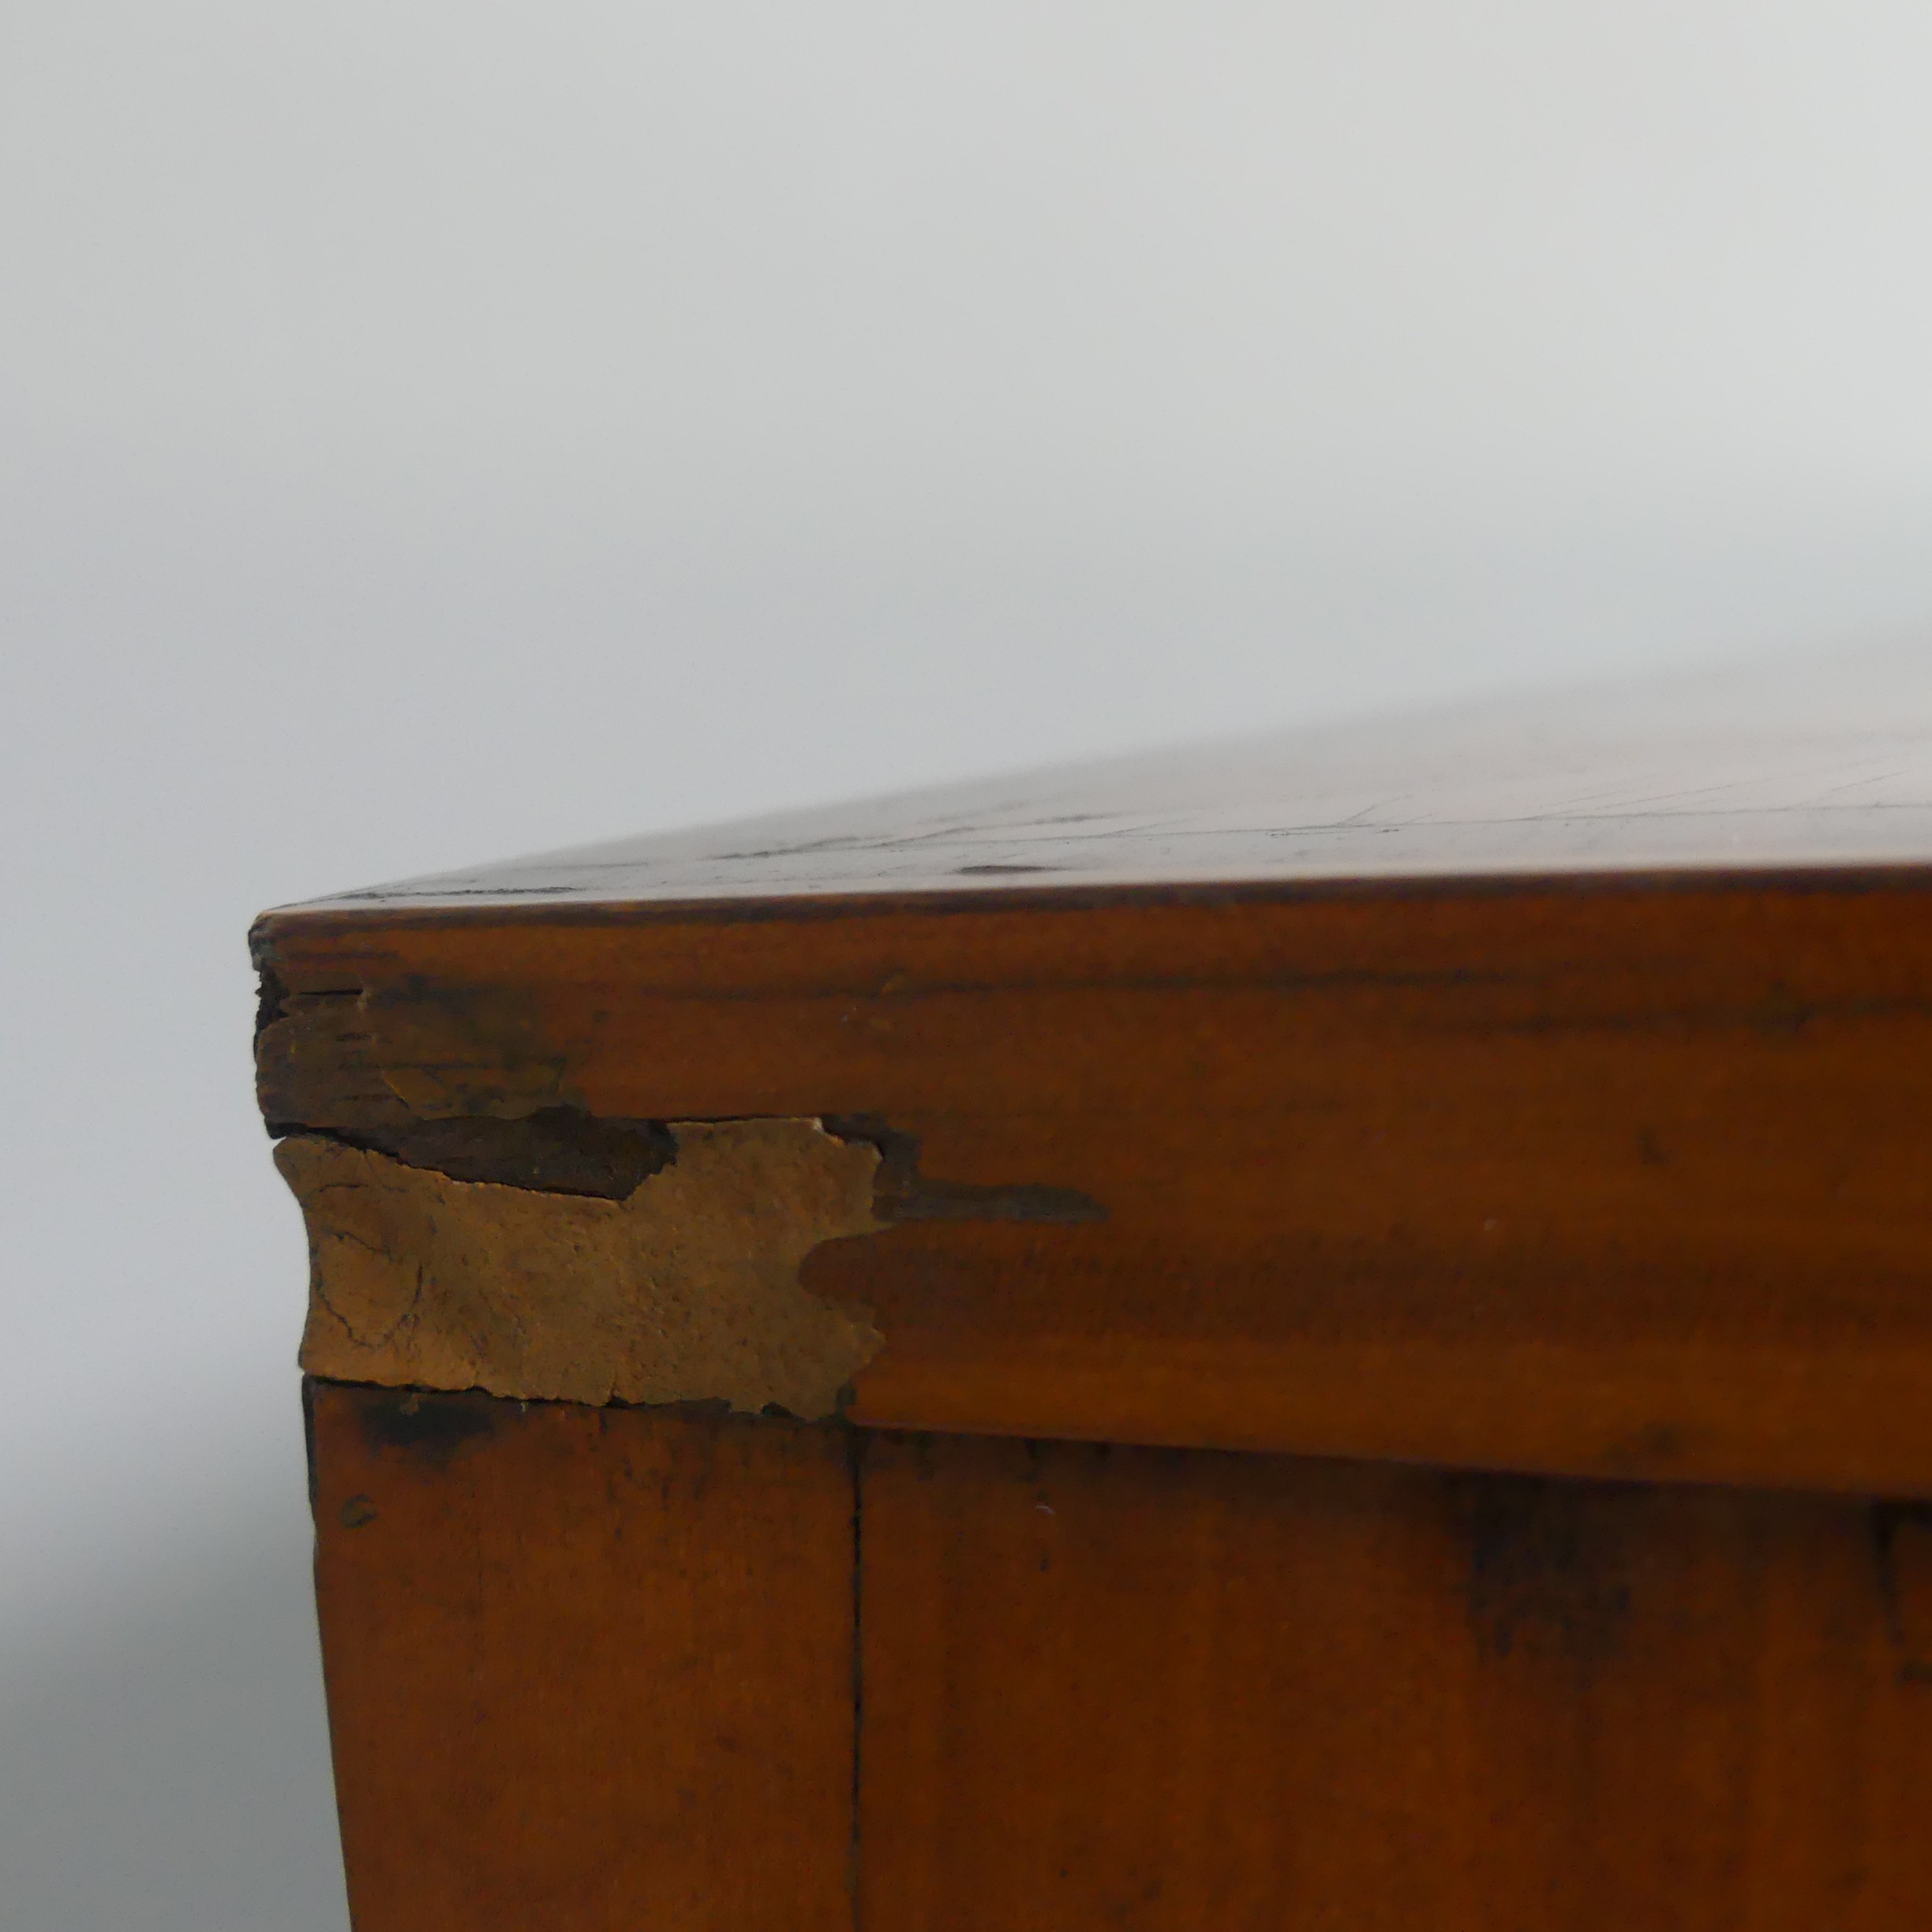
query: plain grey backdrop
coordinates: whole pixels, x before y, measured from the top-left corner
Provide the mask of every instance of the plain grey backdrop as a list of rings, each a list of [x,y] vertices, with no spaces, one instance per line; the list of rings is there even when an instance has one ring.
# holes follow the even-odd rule
[[[0,1919],[21,1932],[340,1932],[344,1923],[311,1623],[294,1356],[303,1245],[252,1113],[245,925],[265,904],[467,860],[1065,756],[1548,681],[1593,677],[1932,635],[1932,12],[1908,0],[4,0],[0,5],[0,695],[6,1080],[0,1425]]]

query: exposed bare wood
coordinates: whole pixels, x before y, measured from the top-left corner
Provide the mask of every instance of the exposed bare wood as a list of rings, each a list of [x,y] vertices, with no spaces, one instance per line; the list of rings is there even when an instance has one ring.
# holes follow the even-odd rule
[[[799,1286],[799,1267],[820,1242],[877,1230],[871,1205],[877,1151],[833,1138],[811,1121],[772,1120],[675,1125],[676,1159],[621,1200],[466,1181],[310,1134],[283,1141],[276,1157],[306,1214],[312,1261],[311,1308],[301,1355],[307,1372],[344,1380],[599,1403],[717,1401],[751,1413],[774,1406],[807,1419],[833,1413],[841,1391],[880,1346],[877,1331]]]

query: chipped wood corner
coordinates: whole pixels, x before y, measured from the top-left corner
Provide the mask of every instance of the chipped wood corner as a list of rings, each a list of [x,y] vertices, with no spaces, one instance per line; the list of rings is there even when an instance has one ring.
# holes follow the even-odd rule
[[[620,1200],[453,1178],[320,1134],[298,1134],[279,1144],[275,1159],[305,1211],[311,1257],[311,1304],[300,1359],[306,1373],[329,1379],[597,1404],[724,1401],[732,1410],[820,1419],[836,1413],[842,1389],[884,1344],[863,1319],[815,1297],[800,1284],[800,1264],[823,1241],[883,1230],[873,1205],[878,1150],[833,1136],[814,1119],[671,1123],[676,1156]]]

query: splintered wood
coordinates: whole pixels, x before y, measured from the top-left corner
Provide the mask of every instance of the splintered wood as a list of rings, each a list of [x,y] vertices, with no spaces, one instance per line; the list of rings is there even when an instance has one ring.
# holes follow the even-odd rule
[[[841,1389],[883,1344],[876,1329],[803,1289],[799,1265],[824,1241],[879,1231],[873,1199],[877,1150],[834,1139],[811,1119],[674,1123],[677,1159],[621,1201],[465,1181],[314,1135],[282,1141],[275,1159],[305,1211],[311,1256],[311,1300],[301,1364],[309,1375],[343,1380],[601,1404],[720,1401],[747,1413],[774,1406],[807,1420],[834,1413]]]

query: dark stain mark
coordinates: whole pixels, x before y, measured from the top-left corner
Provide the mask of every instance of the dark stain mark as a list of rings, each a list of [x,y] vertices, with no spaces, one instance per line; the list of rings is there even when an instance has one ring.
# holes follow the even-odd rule
[[[1050,873],[1059,869],[1049,865],[1031,863],[976,863],[960,866],[953,868],[955,876],[987,876]]]
[[[1870,1531],[1876,1577],[1886,1630],[1897,1659],[1899,1679],[1907,1684],[1932,1684],[1932,1503],[1914,1501],[1883,1501],[1871,1506]]]
[[[568,1088],[569,1055],[548,1040],[539,1006],[528,990],[496,985],[448,985],[419,973],[406,975],[393,984],[367,987],[360,999],[373,1037],[391,1042],[391,1073],[416,1076],[442,1089],[451,1113],[506,1112],[523,1116],[539,1104],[571,1103],[578,1098]],[[513,1104],[500,1105],[506,1095]]]
[[[1605,1470],[1619,1475],[1653,1475],[1681,1462],[1690,1445],[1684,1430],[1676,1424],[1660,1420],[1647,1422],[1636,1429],[1613,1440],[1606,1446],[1602,1459]]]
[[[298,1129],[459,1180],[615,1200],[627,1199],[643,1180],[675,1163],[676,1135],[666,1121],[596,1117],[572,1106],[549,1106],[515,1120],[481,1116],[421,1120],[354,1129],[309,1128]],[[1106,1208],[1080,1190],[1033,1183],[982,1185],[930,1179],[919,1172],[919,1137],[890,1127],[878,1115],[825,1116],[822,1125],[835,1138],[873,1145],[882,1158],[875,1185],[875,1211],[882,1222],[943,1221],[1079,1224],[1106,1220]]]
[[[920,1138],[890,1126],[879,1116],[868,1115],[824,1116],[825,1130],[844,1141],[869,1143],[878,1151],[881,1162],[875,1182],[875,1213],[886,1223],[918,1221],[1014,1222],[1076,1225],[1106,1220],[1106,1208],[1081,1190],[1032,1183],[981,1185],[930,1179],[919,1172]]]
[[[354,1530],[365,1526],[376,1519],[377,1512],[372,1498],[366,1495],[359,1494],[348,1498],[343,1505],[339,1515],[340,1522],[344,1529]]]
[[[315,1379],[305,1375],[301,1380],[301,1408],[308,1500],[312,1518],[319,1500],[319,1482],[314,1396]]]
[[[643,1180],[670,1166],[676,1157],[676,1137],[662,1121],[597,1118],[575,1107],[552,1105],[515,1120],[485,1116],[422,1120],[352,1131],[335,1130],[327,1136],[390,1156],[414,1167],[439,1172],[455,1180],[614,1200],[627,1199]]]
[[[440,1467],[463,1450],[493,1435],[497,1422],[497,1399],[479,1393],[453,1394],[393,1390],[366,1389],[358,1391],[357,1416],[365,1443],[377,1454],[392,1452]]]
[[[885,1431],[883,1438],[908,1453],[916,1478],[923,1482],[934,1481],[940,1475],[938,1439],[928,1431]]]
[[[1482,1656],[1497,1661],[1515,1656],[1557,1657],[1591,1665],[1616,1653],[1630,1611],[1631,1591],[1613,1512],[1619,1491],[1608,1486],[1529,1477],[1485,1475],[1447,1478],[1468,1546],[1467,1600],[1470,1622]]]
[[[1646,1126],[1639,1130],[1638,1139],[1639,1157],[1643,1165],[1661,1167],[1668,1165],[1668,1159],[1655,1131]]]

